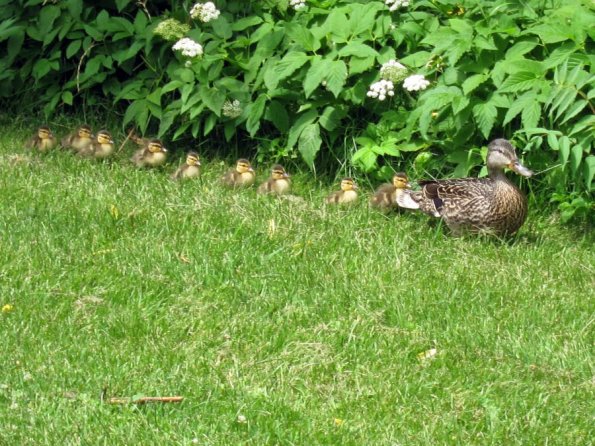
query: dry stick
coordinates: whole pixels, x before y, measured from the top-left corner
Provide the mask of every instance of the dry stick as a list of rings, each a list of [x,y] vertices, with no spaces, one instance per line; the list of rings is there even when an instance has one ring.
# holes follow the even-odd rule
[[[147,0],[139,0],[138,2],[137,0],[137,5],[141,7],[143,9],[149,20],[151,20],[151,16],[147,8]]]
[[[132,403],[137,404],[143,404],[156,402],[165,403],[178,403],[183,401],[184,397],[178,396],[174,396],[170,397],[141,397],[136,399],[132,398],[118,398],[114,397],[107,400],[108,404],[128,404]]]
[[[79,61],[77,68],[76,80],[77,92],[80,92],[80,73],[83,61],[88,55],[90,51],[95,45],[95,43],[92,43],[84,52]]]
[[[128,133],[128,134],[117,151],[116,154],[120,153],[124,146],[131,137],[134,132],[134,129],[131,129]]]

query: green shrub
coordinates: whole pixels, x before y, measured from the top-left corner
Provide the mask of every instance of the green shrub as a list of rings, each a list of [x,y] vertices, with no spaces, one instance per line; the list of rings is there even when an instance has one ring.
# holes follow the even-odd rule
[[[483,162],[485,141],[500,136],[512,137],[533,169],[548,171],[536,178],[554,201],[568,204],[580,197],[589,209],[595,165],[595,156],[591,155],[595,123],[592,43],[595,15],[585,1],[449,1],[411,1],[409,6],[391,11],[383,1],[311,0],[297,12],[287,0],[252,2],[233,0],[215,2],[222,14],[206,23],[189,15],[193,4],[158,2],[113,1],[100,6],[78,0],[12,2],[0,0],[0,45],[4,46],[0,63],[0,95],[6,99],[43,106],[46,117],[73,106],[111,106],[123,112],[123,126],[133,125],[176,139],[187,136],[230,140],[247,136],[259,139],[259,157],[299,156],[313,169],[321,148],[365,173],[384,178],[390,175],[389,162],[427,176],[427,171],[465,175]],[[384,80],[393,80],[392,95],[367,92],[381,77],[381,65],[395,59],[407,67],[407,71],[382,74]],[[201,45],[202,56],[188,57],[171,48],[183,36]],[[409,91],[401,86],[404,76],[422,74],[431,82],[425,90]]]

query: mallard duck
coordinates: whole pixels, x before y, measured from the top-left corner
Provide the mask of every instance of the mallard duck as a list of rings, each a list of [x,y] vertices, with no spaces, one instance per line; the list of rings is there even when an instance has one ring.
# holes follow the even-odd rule
[[[94,136],[91,129],[88,125],[84,124],[79,127],[73,132],[64,137],[61,141],[61,145],[63,148],[67,148],[78,152],[82,150],[88,150],[89,146],[93,143]]]
[[[408,179],[408,176],[402,172],[398,172],[393,176],[392,183],[387,183],[379,186],[370,200],[370,204],[374,207],[384,210],[387,210],[401,207],[404,208],[414,208],[415,206],[420,207],[411,199],[411,186]]]
[[[55,137],[51,131],[48,126],[42,126],[37,129],[37,134],[30,138],[26,145],[27,148],[41,152],[46,152],[52,149],[57,146],[57,141]]]
[[[115,147],[114,142],[110,133],[106,130],[102,130],[97,133],[95,138],[91,144],[85,148],[81,149],[78,154],[85,157],[91,157],[97,159],[104,159],[110,156],[113,152]]]
[[[341,182],[340,186],[341,190],[332,193],[326,197],[325,202],[328,204],[343,204],[355,202],[358,199],[357,186],[352,178],[344,178]]]
[[[521,164],[511,143],[505,139],[496,139],[489,144],[486,163],[488,171],[488,178],[469,178],[419,181],[422,190],[412,194],[412,198],[423,212],[443,219],[455,236],[465,232],[486,233],[500,236],[513,234],[522,226],[527,214],[527,198],[506,176],[502,170],[506,167],[523,176],[530,177],[533,173]]]
[[[171,176],[172,180],[187,179],[197,177],[200,175],[200,169],[201,163],[198,154],[193,151],[189,151],[187,155],[185,163],[180,166]]]
[[[131,159],[132,162],[138,167],[157,167],[165,163],[167,155],[167,150],[159,139],[146,140],[145,146],[135,152]]]
[[[244,159],[239,159],[236,164],[235,168],[227,172],[221,179],[222,183],[227,186],[232,187],[241,187],[250,186],[254,183],[255,179],[255,173],[253,168],[248,160]]]
[[[290,191],[291,185],[290,181],[289,176],[285,170],[282,165],[276,164],[278,165],[274,165],[271,171],[271,177],[265,182],[260,185],[257,190],[257,193],[262,194],[268,194],[270,193],[280,195],[286,194]]]

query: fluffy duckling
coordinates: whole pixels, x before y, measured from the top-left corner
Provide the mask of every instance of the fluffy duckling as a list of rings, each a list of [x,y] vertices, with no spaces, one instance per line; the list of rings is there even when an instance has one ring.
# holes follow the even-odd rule
[[[392,183],[387,183],[378,187],[371,199],[370,203],[373,207],[384,210],[394,209],[398,206],[405,208],[415,209],[416,203],[411,197],[411,185],[406,174],[402,172],[398,172],[393,176]]]
[[[111,135],[108,131],[104,130],[100,130],[97,134],[91,145],[87,146],[86,148],[82,149],[78,152],[79,155],[87,157],[92,157],[96,159],[104,159],[112,155],[115,149],[115,145]]]
[[[91,129],[88,125],[84,124],[79,127],[73,132],[61,139],[61,147],[73,150],[76,152],[85,151],[92,145],[94,136]]]
[[[352,178],[344,178],[341,182],[340,186],[341,190],[332,193],[326,197],[325,202],[328,204],[341,204],[352,203],[358,200],[357,186]]]
[[[159,139],[151,139],[146,142],[145,146],[135,152],[131,159],[132,162],[138,167],[158,167],[165,163],[167,155],[167,150]]]
[[[37,129],[37,134],[35,135],[27,142],[26,147],[32,150],[36,150],[40,152],[46,152],[56,147],[57,141],[55,137],[51,131],[48,126],[42,126]]]
[[[171,176],[171,179],[176,180],[194,178],[200,176],[200,169],[201,163],[198,154],[193,151],[189,151],[187,155],[185,163],[180,166]]]
[[[262,194],[274,194],[281,195],[286,194],[290,191],[291,185],[289,175],[281,165],[277,164],[278,165],[274,165],[271,171],[271,177],[265,182],[260,185],[257,190],[257,193]]]
[[[222,183],[227,186],[232,187],[244,187],[251,186],[255,181],[255,173],[253,168],[248,160],[244,159],[239,159],[236,164],[235,168],[227,172],[221,179]]]

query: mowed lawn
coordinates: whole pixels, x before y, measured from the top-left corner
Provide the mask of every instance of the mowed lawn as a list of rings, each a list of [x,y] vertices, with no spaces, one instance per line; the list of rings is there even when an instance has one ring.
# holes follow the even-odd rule
[[[444,229],[415,214],[386,215],[367,209],[367,199],[348,209],[325,208],[321,202],[330,189],[305,172],[294,175],[295,191],[304,201],[258,197],[254,190],[227,191],[216,182],[226,167],[218,161],[205,162],[203,179],[178,185],[167,178],[180,158],[161,171],[135,170],[128,161],[133,146],[126,147],[112,163],[94,163],[57,151],[46,156],[26,154],[22,142],[30,132],[16,127],[0,135],[0,306],[10,305],[0,315],[0,445],[586,445],[594,443],[594,306],[595,255],[593,233],[586,228],[560,226],[551,212],[532,203],[528,220],[515,241],[449,237]],[[104,397],[184,396],[182,404],[111,405],[100,399]],[[258,166],[259,180],[266,178],[268,166]]]

